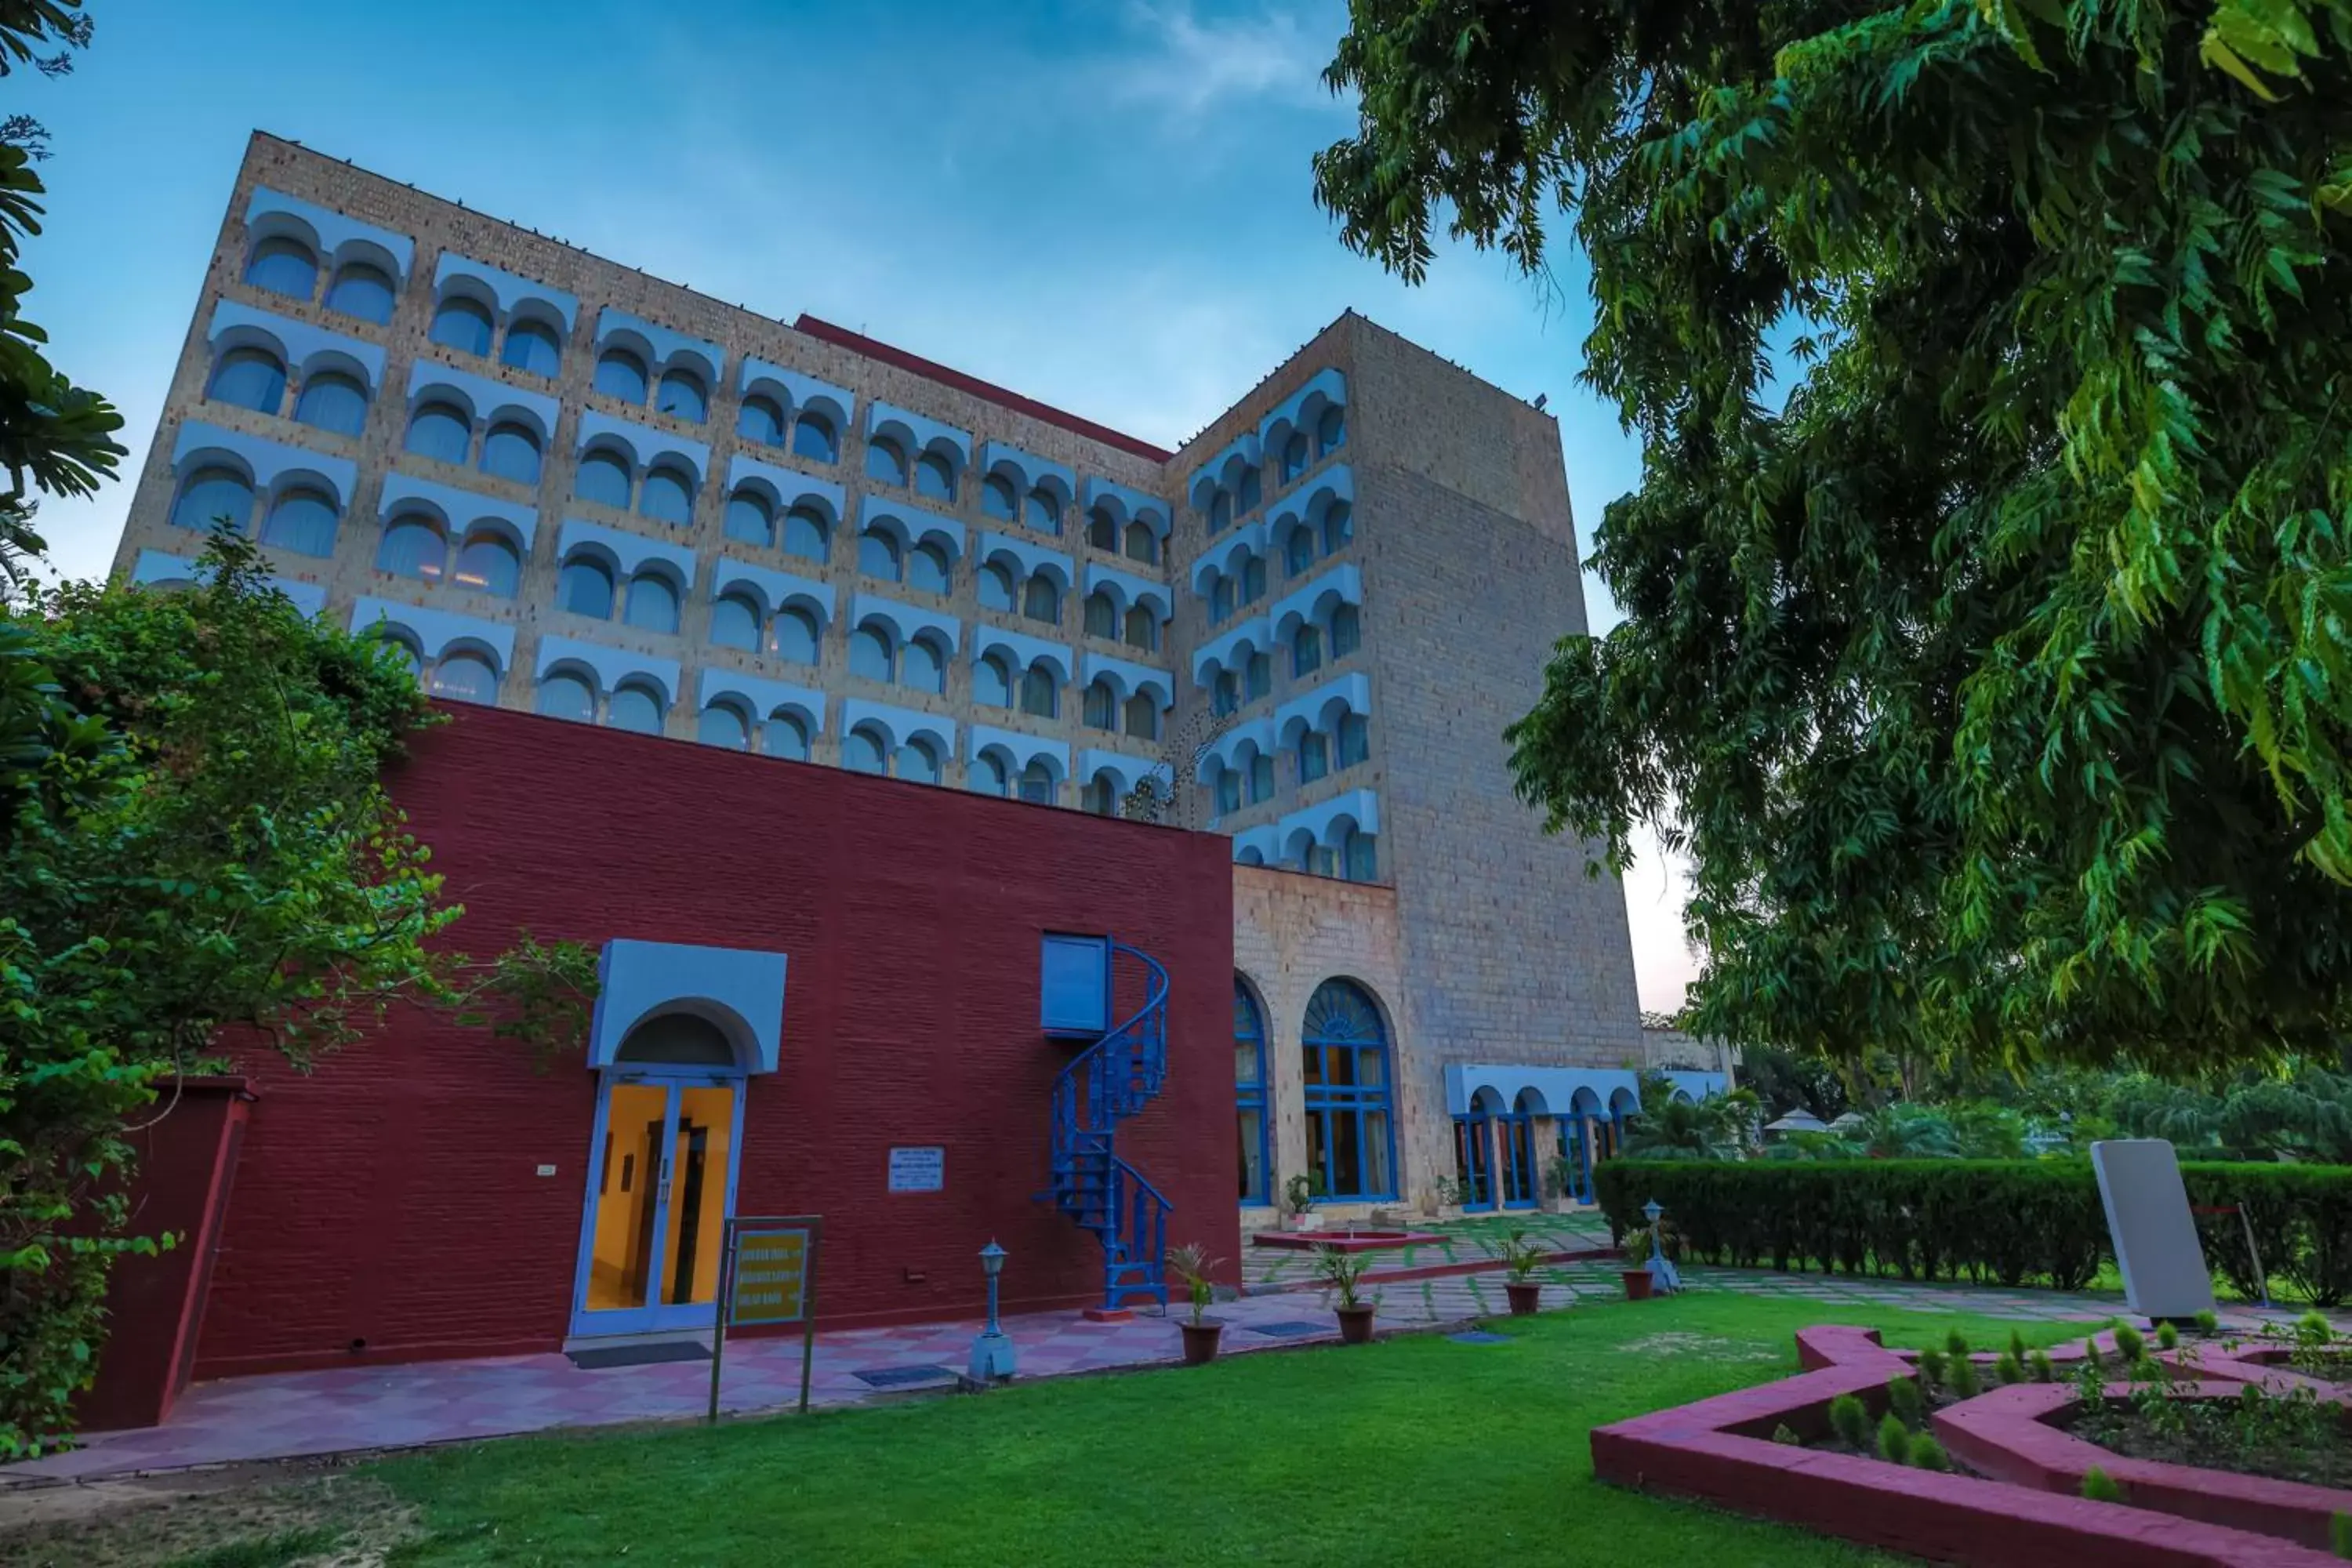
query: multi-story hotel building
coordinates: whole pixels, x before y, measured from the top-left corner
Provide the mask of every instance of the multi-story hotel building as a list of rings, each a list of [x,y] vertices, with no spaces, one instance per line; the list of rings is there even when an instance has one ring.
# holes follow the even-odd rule
[[[1441,1175],[1464,1181],[1475,1204],[1532,1204],[1555,1153],[1583,1165],[1630,1095],[1643,1049],[1623,896],[1514,796],[1501,731],[1533,702],[1550,645],[1586,624],[1558,431],[1549,416],[1349,312],[1173,452],[804,315],[788,323],[726,304],[269,136],[255,135],[238,176],[121,541],[118,574],[149,585],[184,581],[217,519],[257,535],[284,590],[311,612],[395,639],[436,695],[1082,811],[1112,813],[1173,760],[1204,825],[1231,837],[1235,870],[1236,1182],[1244,1205],[1267,1205],[1304,1172],[1336,1207],[1423,1202]],[[1006,865],[1006,877],[1085,875],[1085,868]]]

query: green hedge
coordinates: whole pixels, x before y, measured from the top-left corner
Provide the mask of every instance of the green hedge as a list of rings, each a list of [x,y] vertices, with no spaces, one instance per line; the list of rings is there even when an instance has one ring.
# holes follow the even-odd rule
[[[1609,1161],[1595,1169],[1597,1197],[1616,1234],[1641,1223],[1641,1205],[1654,1198],[1664,1207],[1688,1257],[1733,1266],[1882,1273],[1910,1279],[1958,1279],[2080,1289],[2094,1279],[2111,1253],[2103,1208],[2088,1161]],[[2193,1163],[2182,1166],[2192,1206],[2244,1206],[2274,1293],[2284,1288],[2325,1307],[2352,1299],[2352,1167]],[[2235,1215],[2200,1215],[2207,1259],[2240,1291],[2251,1296],[2254,1282],[2241,1222]]]

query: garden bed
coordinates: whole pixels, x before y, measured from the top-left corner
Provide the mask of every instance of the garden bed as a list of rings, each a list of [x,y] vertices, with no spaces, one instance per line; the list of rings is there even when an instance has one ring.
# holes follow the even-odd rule
[[[2352,1435],[2342,1410],[2261,1394],[2253,1386],[2240,1384],[2233,1394],[2200,1399],[2176,1398],[2160,1402],[2169,1409],[2154,1408],[2142,1397],[2110,1398],[2095,1410],[2076,1409],[2061,1429],[2122,1457],[2189,1468],[2228,1471],[2334,1489],[2352,1488]]]
[[[1276,1232],[1254,1232],[1251,1243],[1255,1247],[1292,1250],[1312,1250],[1328,1247],[1344,1254],[1438,1244],[1445,1238],[1432,1233],[1394,1229],[1358,1228],[1339,1231]]]

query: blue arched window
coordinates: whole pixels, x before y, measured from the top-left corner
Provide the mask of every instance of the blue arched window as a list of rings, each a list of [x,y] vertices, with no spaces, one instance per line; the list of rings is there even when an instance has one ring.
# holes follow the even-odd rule
[[[993,562],[982,566],[976,574],[976,593],[982,607],[1010,613],[1014,608],[1014,591],[1012,574],[1006,567]]]
[[[1339,850],[1339,872],[1348,881],[1370,882],[1378,879],[1377,837],[1359,830],[1349,830]]]
[[[1031,491],[1024,502],[1024,521],[1029,527],[1043,532],[1058,535],[1062,529],[1062,507],[1059,498],[1049,490],[1041,488]]]
[[[1244,470],[1238,484],[1237,510],[1244,514],[1255,510],[1262,500],[1262,479],[1260,470],[1254,466]]]
[[[700,716],[697,737],[702,743],[717,745],[738,751],[749,750],[749,730],[747,722],[739,711],[730,704],[719,702],[706,708]]]
[[[1355,605],[1343,604],[1334,608],[1330,626],[1330,657],[1335,660],[1345,658],[1354,653],[1360,645],[1360,613]]]
[[[1303,784],[1318,781],[1328,773],[1328,738],[1318,731],[1307,731],[1301,735],[1297,744],[1297,767],[1299,781]]]
[[[1057,717],[1059,686],[1055,670],[1041,658],[1023,675],[1020,691],[1020,709],[1024,714],[1049,719]]]
[[[906,485],[908,477],[904,454],[895,441],[886,437],[877,437],[869,441],[866,450],[865,471],[868,479],[900,486]]]
[[[535,485],[541,477],[541,447],[538,436],[525,426],[512,420],[493,425],[485,437],[479,467],[484,473],[526,485]]]
[[[629,680],[615,689],[608,704],[606,726],[647,734],[660,734],[664,703],[653,689],[640,683]]]
[[[515,546],[495,531],[477,531],[467,538],[458,553],[453,578],[457,585],[501,597],[513,598],[519,586],[520,561]]]
[[[940,759],[932,743],[927,739],[919,737],[909,741],[898,753],[898,776],[910,782],[935,784],[940,782],[941,771]]]
[[[1003,797],[1011,794],[1009,782],[1003,763],[993,755],[984,754],[971,762],[967,771],[967,786],[975,793]]]
[[[823,562],[829,552],[829,524],[824,514],[813,506],[800,503],[787,512],[784,521],[782,544],[786,553]]]
[[[938,453],[926,451],[916,461],[914,486],[917,493],[929,499],[951,502],[955,498],[955,480],[954,470],[947,458]]]
[[[945,659],[939,649],[927,636],[911,639],[904,649],[899,681],[909,688],[933,693],[943,693]]]
[[[1272,1190],[1265,1038],[1261,1013],[1244,982],[1236,975],[1234,1000],[1234,1024],[1238,1121],[1239,1202],[1246,1205],[1269,1204]]]
[[[637,510],[641,515],[682,527],[689,521],[692,509],[693,483],[691,476],[684,469],[666,464],[655,467],[648,472],[641,488]]]
[[[730,499],[725,510],[723,531],[727,538],[764,546],[773,542],[773,513],[767,500],[756,489],[738,489]]]
[[[983,514],[1008,521],[1014,518],[1016,507],[1016,489],[1013,482],[1003,474],[991,474],[984,479],[981,504]]]
[[[838,460],[838,437],[832,421],[825,415],[803,410],[798,416],[793,428],[793,451],[796,456],[829,463]]]
[[[1391,1080],[1385,1030],[1370,994],[1350,981],[1334,979],[1321,984],[1309,1000],[1302,1029],[1305,1122],[1309,1169],[1322,1175],[1327,1199],[1337,1202],[1382,1200],[1394,1197]]]
[[[641,405],[647,400],[648,378],[645,363],[636,355],[624,349],[609,349],[599,357],[593,378],[593,390],[633,405]]]
[[[1024,769],[1020,780],[1020,799],[1032,804],[1051,805],[1055,804],[1056,784],[1050,767],[1042,759],[1034,761]]]
[[[563,565],[559,583],[559,606],[567,612],[602,620],[611,619],[614,596],[614,584],[611,573],[602,563],[587,558],[575,558]]]
[[[1352,513],[1350,505],[1346,502],[1335,502],[1328,510],[1322,522],[1324,553],[1334,553],[1352,539]]]
[[[395,300],[393,280],[378,268],[362,263],[348,263],[338,269],[332,279],[324,301],[329,309],[379,325],[389,323]]]
[[[1538,1205],[1540,1191],[1533,1135],[1533,1110],[1524,1090],[1510,1111],[1496,1120],[1501,1137],[1500,1185],[1503,1208],[1530,1209]]]
[[[558,673],[540,680],[535,700],[535,710],[541,714],[579,722],[593,722],[595,716],[595,694],[585,681],[573,675]]]
[[[1308,442],[1304,431],[1294,431],[1286,439],[1280,455],[1280,481],[1286,485],[1297,479],[1308,464],[1309,453]]]
[[[992,653],[980,659],[973,668],[973,699],[976,703],[1008,708],[1012,702],[1012,679],[1009,668],[1001,657]]]
[[[709,639],[713,645],[731,647],[745,651],[758,651],[761,637],[760,614],[756,605],[746,594],[730,592],[721,594],[714,600],[710,619]]]
[[[657,412],[691,423],[701,423],[707,416],[708,396],[701,379],[692,372],[682,368],[674,368],[664,373],[660,379],[656,407]]]
[[[287,379],[286,368],[274,353],[263,349],[248,347],[231,350],[218,360],[206,390],[206,396],[215,401],[272,415],[279,412]]]
[[[768,755],[800,761],[809,761],[810,748],[808,731],[801,720],[790,713],[779,711],[767,721],[762,730],[761,749]]]
[[[1457,1183],[1462,1195],[1462,1205],[1466,1212],[1492,1211],[1496,1205],[1493,1175],[1493,1120],[1485,1102],[1474,1100],[1471,1113],[1454,1118]]]
[[[1326,409],[1318,423],[1317,435],[1318,455],[1328,455],[1344,446],[1346,439],[1346,427],[1344,409],[1335,405]]]
[[[860,726],[843,739],[842,765],[849,770],[874,774],[886,773],[885,747],[881,736],[868,727]]]
[[[322,491],[306,488],[287,491],[273,503],[264,521],[260,537],[264,542],[309,555],[325,557],[332,554],[338,518],[335,502]]]
[[[495,330],[490,310],[474,300],[459,296],[444,300],[437,309],[428,335],[433,342],[472,355],[486,356],[489,352]]]
[[[784,416],[781,407],[775,401],[762,395],[754,395],[746,398],[740,407],[737,435],[741,438],[772,447],[781,447],[784,440]]]
[[[243,277],[247,284],[306,301],[314,296],[317,282],[318,262],[310,248],[300,241],[288,237],[275,237],[264,239],[253,251]]]
[[[1232,498],[1229,492],[1221,489],[1213,495],[1208,513],[1207,529],[1213,534],[1221,531],[1231,524],[1233,518]]]
[[[1285,542],[1285,562],[1286,574],[1295,576],[1306,572],[1315,561],[1315,539],[1311,530],[1303,525],[1290,530]]]
[[[1125,531],[1124,552],[1129,558],[1144,563],[1157,565],[1159,559],[1159,538],[1146,523],[1131,522]]]
[[[396,516],[385,525],[375,560],[376,568],[386,573],[433,582],[440,580],[446,564],[446,542],[438,526],[428,518],[413,514]]]
[[[1362,763],[1369,758],[1369,721],[1365,715],[1350,712],[1343,716],[1339,723],[1337,766],[1342,769]]]
[[[559,373],[561,363],[561,343],[556,331],[551,324],[533,319],[520,319],[510,322],[500,357],[505,365],[551,378]]]
[[[407,452],[451,464],[464,465],[470,442],[470,422],[466,414],[451,403],[429,402],[420,406],[413,416],[404,443]]]
[[[1303,677],[1317,671],[1321,666],[1321,635],[1319,629],[1310,625],[1300,626],[1292,637],[1294,677]]]
[[[858,626],[851,635],[849,640],[849,667],[851,674],[887,683],[893,679],[895,664],[892,647],[886,634],[876,626]]]
[[[903,574],[898,544],[891,536],[877,530],[869,530],[861,536],[859,542],[859,569],[866,574],[892,582],[899,581]]]
[[[617,452],[600,447],[584,454],[576,464],[574,492],[576,498],[620,510],[628,508],[632,486],[631,468],[627,460]]]
[[[1025,618],[1047,624],[1057,625],[1060,612],[1060,595],[1058,586],[1055,580],[1042,573],[1030,578],[1024,586],[1023,595],[1023,614]]]
[[[949,559],[939,545],[928,542],[915,546],[907,555],[907,582],[909,586],[941,595],[948,595],[951,590]]]
[[[637,628],[675,635],[679,626],[679,600],[677,587],[666,576],[648,571],[640,573],[630,580],[625,610],[624,623]]]
[[[356,437],[363,432],[368,408],[367,392],[354,377],[336,372],[323,372],[306,377],[296,404],[295,417],[299,422],[332,433]]]
[[[487,705],[495,704],[499,679],[496,668],[480,654],[462,651],[447,655],[437,660],[426,687],[431,695],[447,700]]]
[[[776,657],[788,661],[814,665],[819,661],[819,634],[816,621],[806,611],[794,607],[782,610],[772,622],[772,635]]]

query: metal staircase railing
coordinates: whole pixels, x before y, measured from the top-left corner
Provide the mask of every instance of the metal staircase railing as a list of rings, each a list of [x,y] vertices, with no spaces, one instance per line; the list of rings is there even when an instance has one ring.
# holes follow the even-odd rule
[[[1105,1309],[1117,1311],[1134,1299],[1150,1299],[1166,1306],[1168,1296],[1163,1267],[1171,1205],[1162,1194],[1117,1153],[1115,1134],[1118,1123],[1139,1113],[1160,1091],[1167,1071],[1166,1008],[1168,980],[1164,967],[1144,952],[1114,941],[1110,945],[1113,965],[1123,956],[1139,961],[1145,969],[1145,999],[1140,1008],[1082,1051],[1057,1075],[1054,1089],[1051,1199],[1055,1206],[1097,1237],[1105,1251]]]

